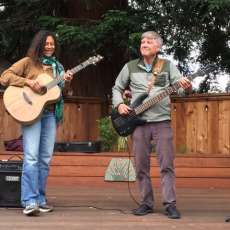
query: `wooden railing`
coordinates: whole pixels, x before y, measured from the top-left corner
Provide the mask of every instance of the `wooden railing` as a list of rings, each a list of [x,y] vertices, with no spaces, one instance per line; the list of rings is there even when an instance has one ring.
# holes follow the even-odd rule
[[[212,94],[206,95],[193,95],[185,97],[172,96],[172,123],[174,134],[174,140],[176,148],[176,153],[186,153],[209,154],[225,154],[230,155],[230,94]]]
[[[209,95],[193,95],[185,97],[172,96],[172,124],[174,135],[174,141],[177,154],[178,153],[201,154],[207,155],[220,154],[230,155],[230,94],[213,94]],[[97,120],[101,118],[106,112],[106,103],[99,98],[85,97],[73,97],[65,99],[64,122],[58,128],[57,137],[57,141],[60,142],[97,140],[99,136],[97,125]],[[2,143],[3,140],[10,140],[19,137],[20,133],[20,126],[6,113],[2,100],[2,95],[0,95],[0,149],[3,148]]]
[[[64,121],[58,126],[57,133],[57,138],[56,138],[58,142],[85,141],[96,141],[99,135],[97,124],[97,120],[101,118],[105,112],[106,107],[104,101],[99,98],[93,97],[69,97],[65,99],[64,114]],[[3,141],[17,138],[21,135],[21,131],[20,126],[6,111],[4,107],[2,98],[2,94],[0,94],[0,149],[3,149]]]

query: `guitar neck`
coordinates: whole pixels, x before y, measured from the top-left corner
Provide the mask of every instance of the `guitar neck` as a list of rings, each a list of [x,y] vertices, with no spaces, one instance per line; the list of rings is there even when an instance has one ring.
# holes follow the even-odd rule
[[[135,113],[138,115],[142,113],[148,109],[152,106],[160,101],[164,98],[168,96],[179,89],[181,87],[179,81],[178,81],[172,85],[168,87],[162,92],[160,93],[156,96],[155,97],[151,98],[145,102],[135,108]],[[193,74],[193,75],[187,77],[187,79],[191,81],[193,79],[198,76],[197,74]]]
[[[85,68],[89,65],[92,64],[92,62],[91,64],[88,60],[84,62],[69,70],[73,73],[73,75],[78,72]],[[54,79],[46,85],[47,90],[48,89],[52,88],[60,83],[63,80],[60,76],[56,79]]]
[[[135,113],[138,115],[142,113],[151,107],[155,104],[162,100],[164,98],[168,96],[175,91],[177,91],[180,87],[180,86],[179,82],[174,83],[172,86],[166,88],[163,92],[160,93],[156,96],[151,98],[145,102],[135,108]]]
[[[87,60],[88,61],[85,61],[82,63],[71,69],[70,70],[73,74],[73,75],[78,72],[85,68],[89,65],[92,64],[92,63]]]

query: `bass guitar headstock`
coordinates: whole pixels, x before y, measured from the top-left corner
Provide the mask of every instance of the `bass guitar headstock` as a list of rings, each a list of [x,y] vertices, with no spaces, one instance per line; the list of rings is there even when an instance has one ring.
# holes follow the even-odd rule
[[[195,73],[189,76],[189,79],[192,80],[197,77],[206,75],[216,70],[217,68],[218,67],[214,64],[210,64],[201,68]]]

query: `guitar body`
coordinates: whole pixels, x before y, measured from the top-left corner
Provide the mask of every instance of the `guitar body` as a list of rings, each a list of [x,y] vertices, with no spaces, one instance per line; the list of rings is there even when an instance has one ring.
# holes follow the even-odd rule
[[[138,116],[132,115],[133,116],[128,115],[124,116],[125,115],[121,115],[116,111],[118,110],[113,110],[111,114],[111,118],[113,126],[116,131],[120,136],[124,136],[125,137],[133,133],[135,129],[138,125],[142,125],[146,122],[145,121],[140,119]]]
[[[3,101],[6,109],[13,118],[17,121],[25,125],[32,124],[35,120],[39,118],[47,104],[51,104],[56,102],[60,99],[61,93],[60,89],[57,85],[47,90],[47,92],[41,95],[36,93],[30,88],[26,86],[22,87],[10,86],[5,90],[3,97]],[[47,74],[41,74],[36,79],[40,85],[46,85],[54,79]]]
[[[111,115],[111,120],[114,128],[119,135],[125,137],[133,133],[136,127],[140,125],[142,125],[146,123],[147,122],[143,120],[137,115],[136,115],[134,110],[129,114],[127,115],[122,115],[115,109],[113,109]],[[141,104],[143,100],[148,96],[146,95],[145,94],[141,96],[130,105],[130,108],[135,109],[137,106]]]
[[[36,93],[30,88],[26,86],[22,87],[10,86],[5,90],[3,97],[3,101],[6,109],[13,118],[17,121],[25,125],[33,123],[37,119],[39,118],[43,111],[46,105],[56,103],[59,99],[60,101],[61,91],[57,84],[63,80],[60,78],[54,79],[49,75],[44,73],[37,76],[36,80],[37,80],[42,87],[42,94]],[[94,65],[104,58],[100,55],[96,55],[98,56],[93,56],[73,68],[69,70],[73,75],[83,69],[90,65]]]

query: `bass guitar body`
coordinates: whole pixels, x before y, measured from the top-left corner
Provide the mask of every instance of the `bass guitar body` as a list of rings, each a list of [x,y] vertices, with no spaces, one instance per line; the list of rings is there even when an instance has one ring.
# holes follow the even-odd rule
[[[148,96],[146,95],[142,95],[142,96],[138,98],[135,102],[130,105],[129,107],[133,109],[130,113],[126,115],[122,115],[115,109],[112,110],[111,117],[112,124],[117,133],[121,136],[123,136],[125,137],[133,133],[136,127],[140,125],[142,125],[146,123],[147,122],[139,117],[141,116],[136,115],[135,110],[136,107],[141,104],[143,100]]]
[[[51,104],[56,102],[60,99],[61,93],[59,86],[57,85],[46,91],[41,94],[36,93],[30,88],[26,86],[22,87],[10,86],[5,90],[3,97],[4,104],[6,109],[13,118],[17,121],[24,125],[31,124],[37,119],[39,118],[43,111],[46,105]],[[36,79],[40,85],[46,85],[53,80],[49,75],[45,74],[40,74]]]

